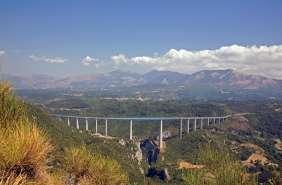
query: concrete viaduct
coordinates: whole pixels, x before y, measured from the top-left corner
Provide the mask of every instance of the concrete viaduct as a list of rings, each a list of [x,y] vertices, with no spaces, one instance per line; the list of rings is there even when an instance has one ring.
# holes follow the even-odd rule
[[[76,120],[76,128],[80,130],[80,120],[84,120],[85,128],[88,132],[89,128],[89,122],[88,124],[89,119],[94,119],[95,121],[95,132],[97,135],[98,131],[98,121],[104,121],[105,127],[105,136],[108,136],[108,122],[112,120],[120,120],[129,121],[129,139],[133,141],[133,121],[160,121],[160,128],[159,141],[160,149],[164,148],[163,147],[163,121],[168,120],[180,121],[179,122],[179,131],[180,135],[179,136],[181,140],[183,136],[183,124],[185,121],[187,125],[186,128],[187,128],[186,132],[189,133],[192,128],[193,132],[197,130],[197,125],[200,124],[200,129],[203,129],[205,124],[209,127],[212,123],[214,125],[223,123],[225,120],[231,117],[231,115],[230,115],[214,117],[100,117],[78,116],[73,116],[57,114],[52,114],[54,117],[67,119],[67,123],[69,127],[71,125],[70,121],[70,117]]]

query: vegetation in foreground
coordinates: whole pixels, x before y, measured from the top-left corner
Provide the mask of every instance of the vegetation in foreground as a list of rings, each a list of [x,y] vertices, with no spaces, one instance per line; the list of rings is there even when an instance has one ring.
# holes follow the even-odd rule
[[[79,148],[72,148],[66,149],[65,158],[64,160],[65,168],[58,169],[56,172],[49,170],[51,161],[53,161],[52,154],[56,148],[48,137],[45,132],[38,128],[35,121],[29,118],[25,109],[24,104],[13,95],[11,88],[8,84],[0,84],[0,101],[1,106],[0,113],[0,141],[1,145],[0,156],[0,184],[5,185],[46,184],[50,185],[55,184],[61,185],[66,184],[84,184],[117,185],[128,184],[128,178],[116,161],[99,155],[95,155],[88,151],[85,147]],[[74,174],[74,179],[71,178]]]

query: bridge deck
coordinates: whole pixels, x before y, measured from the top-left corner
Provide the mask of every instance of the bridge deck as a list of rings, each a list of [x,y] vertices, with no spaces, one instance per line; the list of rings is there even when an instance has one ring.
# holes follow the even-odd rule
[[[107,120],[141,120],[139,121],[146,120],[166,120],[174,120],[191,119],[206,119],[211,118],[209,119],[218,118],[227,118],[231,116],[232,115],[220,116],[216,116],[194,117],[102,117],[84,116],[79,116],[69,115],[51,114],[54,116],[64,118],[73,118],[86,119],[90,119]]]

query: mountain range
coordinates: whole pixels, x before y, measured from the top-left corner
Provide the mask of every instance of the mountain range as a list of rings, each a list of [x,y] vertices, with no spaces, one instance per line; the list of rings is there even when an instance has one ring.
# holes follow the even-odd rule
[[[16,89],[64,89],[84,91],[95,90],[114,90],[125,91],[131,89],[140,90],[147,89],[152,91],[157,89],[158,90],[171,89],[171,91],[177,91],[179,95],[186,95],[192,92],[200,94],[202,91],[209,92],[215,92],[221,94],[254,94],[269,97],[280,97],[282,90],[282,80],[272,79],[262,76],[245,74],[229,69],[227,70],[205,70],[189,74],[177,73],[179,72],[153,70],[144,74],[140,74],[131,72],[118,70],[103,74],[79,76],[73,77],[56,78],[52,76],[44,75],[32,75],[27,77],[11,75],[4,75],[5,79],[11,82]]]

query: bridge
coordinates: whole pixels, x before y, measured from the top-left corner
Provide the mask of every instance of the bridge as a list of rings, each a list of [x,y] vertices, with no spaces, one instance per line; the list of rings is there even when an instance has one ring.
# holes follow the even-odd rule
[[[103,121],[105,125],[105,136],[108,136],[108,122],[112,120],[117,120],[128,121],[129,123],[129,139],[133,141],[133,121],[160,121],[159,146],[161,150],[163,147],[163,122],[168,120],[179,121],[179,136],[181,140],[183,136],[183,124],[185,121],[187,125],[186,128],[186,132],[188,133],[191,131],[196,131],[198,128],[198,124],[200,124],[199,130],[200,129],[204,129],[205,126],[215,125],[223,123],[226,119],[230,119],[231,115],[222,116],[214,117],[215,116],[209,117],[101,117],[79,116],[66,115],[58,114],[52,114],[52,116],[63,119],[67,119],[67,126],[71,126],[70,120],[71,118],[76,120],[76,129],[80,129],[81,120],[84,120],[85,128],[86,131],[89,131],[89,120],[94,118],[95,122],[95,133],[98,134],[98,121]]]

